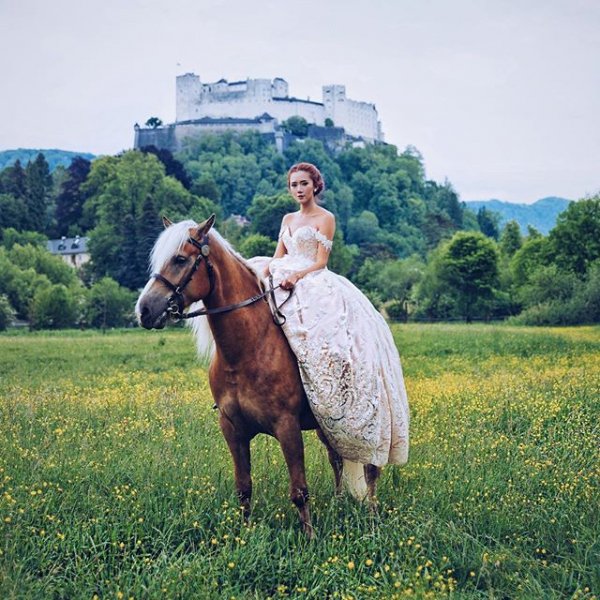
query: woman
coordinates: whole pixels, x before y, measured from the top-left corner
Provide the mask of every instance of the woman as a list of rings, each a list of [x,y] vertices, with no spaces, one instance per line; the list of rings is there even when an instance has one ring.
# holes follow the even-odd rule
[[[408,460],[408,438],[409,412],[399,356],[387,324],[365,296],[345,278],[328,271],[327,265],[335,230],[335,216],[316,202],[324,187],[323,179],[318,169],[310,163],[299,163],[291,168],[288,174],[289,191],[299,205],[299,211],[284,215],[275,254],[262,269],[264,276],[271,274],[284,290],[294,289],[294,293],[282,309],[287,319],[283,329],[297,358],[306,393],[314,414],[328,440],[343,458],[360,463],[382,466],[388,463],[403,464]],[[278,291],[278,304],[287,296],[287,292]]]

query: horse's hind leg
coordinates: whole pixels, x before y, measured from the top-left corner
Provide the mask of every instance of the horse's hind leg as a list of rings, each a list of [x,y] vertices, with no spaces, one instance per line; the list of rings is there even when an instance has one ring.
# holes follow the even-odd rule
[[[335,483],[335,494],[339,496],[342,492],[342,479],[343,461],[340,455],[332,447],[321,429],[317,429],[316,431],[319,438],[326,448],[328,453],[328,458],[334,473]]]
[[[367,485],[367,492],[369,504],[372,510],[377,509],[376,488],[377,481],[381,473],[381,468],[371,464],[367,464],[364,468],[365,473],[365,477]]]
[[[302,528],[308,538],[314,537],[309,508],[309,494],[305,476],[304,451],[302,435],[299,423],[292,419],[282,419],[276,428],[275,434],[280,444],[288,468],[290,479],[290,498],[298,510]]]
[[[220,426],[227,443],[234,462],[234,470],[235,482],[237,493],[245,520],[249,519],[252,491],[250,447],[250,438],[246,435],[240,436],[232,423],[228,418],[221,415],[220,420]]]

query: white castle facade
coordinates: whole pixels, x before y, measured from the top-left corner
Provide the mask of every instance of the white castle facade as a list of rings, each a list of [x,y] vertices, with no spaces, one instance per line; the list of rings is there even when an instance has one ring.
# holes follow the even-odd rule
[[[292,116],[301,116],[310,124],[324,127],[326,119],[331,119],[336,127],[344,128],[347,135],[370,142],[383,141],[383,136],[377,111],[374,104],[347,99],[345,85],[327,85],[322,87],[323,97],[322,102],[300,99],[289,96],[288,84],[283,78],[267,79],[248,79],[244,81],[229,82],[223,79],[215,83],[202,83],[199,76],[191,72],[177,77],[176,84],[176,122],[192,121],[204,118],[257,118],[267,113],[280,123]]]
[[[151,145],[177,152],[184,146],[185,139],[199,135],[252,130],[272,138],[280,152],[292,138],[280,125],[292,116],[303,117],[309,125],[308,136],[317,138],[332,147],[342,147],[349,142],[356,144],[379,143],[385,141],[375,104],[348,99],[344,85],[327,85],[322,88],[322,102],[301,99],[289,96],[288,82],[281,78],[269,79],[250,79],[232,82],[222,79],[214,83],[203,83],[195,73],[187,73],[176,78],[176,118],[174,123],[155,127],[141,127],[136,124],[134,148],[139,148]]]

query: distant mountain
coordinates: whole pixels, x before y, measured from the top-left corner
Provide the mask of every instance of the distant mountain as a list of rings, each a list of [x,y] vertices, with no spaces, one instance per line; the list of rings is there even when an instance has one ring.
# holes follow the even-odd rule
[[[522,204],[512,203],[495,199],[488,200],[466,201],[464,205],[475,214],[483,207],[500,215],[500,220],[499,224],[501,229],[508,221],[514,220],[519,224],[523,234],[527,234],[527,228],[529,224],[546,236],[554,226],[558,215],[566,209],[572,200],[558,197],[547,197],[530,204]]]
[[[67,151],[56,149],[17,149],[13,150],[8,150],[0,151],[0,170],[12,165],[19,159],[24,168],[29,161],[34,161],[38,154],[42,153],[49,165],[50,171],[54,171],[59,166],[68,167],[71,163],[72,159],[79,156],[88,160],[92,160],[97,157],[91,153]]]

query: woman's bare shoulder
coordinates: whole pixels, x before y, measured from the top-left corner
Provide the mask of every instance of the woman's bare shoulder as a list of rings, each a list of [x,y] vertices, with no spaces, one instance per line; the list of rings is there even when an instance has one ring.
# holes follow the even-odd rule
[[[335,230],[336,224],[335,216],[329,211],[325,209],[322,209],[323,212],[318,216],[318,221],[316,225],[316,229],[331,239]]]

